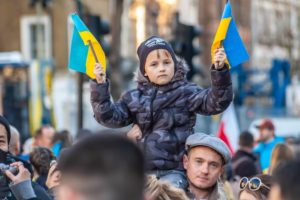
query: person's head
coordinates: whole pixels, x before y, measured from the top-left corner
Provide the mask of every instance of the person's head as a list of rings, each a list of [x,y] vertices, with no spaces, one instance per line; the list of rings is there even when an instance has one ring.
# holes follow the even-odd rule
[[[187,176],[189,181],[190,187],[196,188],[202,190],[207,190],[215,185],[222,174],[224,170],[224,165],[231,159],[231,155],[230,151],[225,143],[221,140],[219,138],[201,133],[196,133],[189,136],[186,141],[186,148],[187,152],[183,159],[184,168],[186,169]]]
[[[16,155],[20,154],[20,136],[19,132],[14,126],[10,126],[11,136],[11,137],[9,145],[9,152],[13,155],[18,156]]]
[[[260,136],[259,137],[259,141],[263,142],[267,142],[271,140],[275,137],[275,127],[273,123],[270,119],[264,119],[260,124],[255,127],[259,129]]]
[[[11,136],[10,127],[9,122],[4,117],[0,115],[0,150],[5,151],[3,152],[8,152],[8,149]]]
[[[52,160],[55,160],[55,157],[53,153],[48,148],[42,147],[35,147],[31,153],[30,154],[30,158],[29,160],[38,176],[43,175],[47,175],[49,171],[50,167],[50,164]]]
[[[274,172],[273,175],[275,182],[274,186],[271,189],[270,198],[268,199],[273,200],[298,200],[300,196],[300,181],[299,176],[300,178],[300,172],[299,168],[300,164],[300,160],[293,160],[279,166],[278,167]]]
[[[61,131],[56,133],[53,138],[52,144],[54,144],[58,142],[61,142],[62,144],[62,148],[70,147],[72,145],[73,141],[73,140],[72,136],[68,130],[63,130]]]
[[[240,148],[245,148],[252,149],[254,145],[254,139],[253,135],[249,132],[247,131],[243,131],[239,136],[239,144]]]
[[[144,182],[144,163],[143,156],[140,150],[135,144],[123,137],[113,134],[114,131],[108,131],[101,134],[96,134],[83,139],[63,152],[59,159],[57,168],[61,171],[61,176],[60,185],[58,189],[58,200],[67,200],[71,199],[75,200],[79,199],[92,200],[96,199],[99,200],[121,200],[138,200],[142,199]]]
[[[239,200],[267,200],[270,189],[272,187],[273,183],[273,178],[269,175],[264,175],[260,174],[262,175],[258,175],[249,179],[247,177],[243,177],[240,182],[240,187]]]
[[[146,177],[145,196],[145,200],[188,200],[188,198],[183,190],[175,187],[170,184],[170,183],[163,181],[158,180],[154,175],[150,175]]]
[[[293,159],[294,157],[294,153],[291,148],[287,145],[283,143],[278,143],[274,148],[272,152],[271,160],[269,169],[269,173],[272,174],[274,170],[277,167],[282,164],[288,161]]]
[[[55,134],[55,132],[54,128],[48,125],[45,125],[36,131],[35,138],[35,145],[38,146],[49,148],[51,148],[52,144],[52,141]]]
[[[149,79],[149,81],[157,85],[165,85],[170,83],[175,73],[176,69],[177,62],[175,54],[170,44],[164,40],[156,36],[152,36],[139,45],[137,52],[140,62],[140,70],[143,75]]]

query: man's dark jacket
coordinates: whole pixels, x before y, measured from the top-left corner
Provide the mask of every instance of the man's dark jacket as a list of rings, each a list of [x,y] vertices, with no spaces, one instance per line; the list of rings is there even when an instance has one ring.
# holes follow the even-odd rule
[[[223,112],[229,105],[233,98],[232,85],[229,71],[226,67],[220,71],[213,69],[211,71],[212,86],[207,89],[202,89],[195,84],[187,81],[185,77],[187,72],[185,64],[179,62],[176,67],[176,70],[173,78],[169,84],[161,86],[153,84],[137,70],[136,77],[138,84],[137,88],[126,92],[115,104],[111,101],[108,81],[103,84],[98,84],[94,81],[90,81],[91,91],[91,101],[95,117],[98,122],[103,125],[112,128],[123,127],[133,123],[139,126],[143,135],[140,143],[143,147],[146,158],[148,170],[154,170],[161,169],[165,170],[172,169],[183,169],[182,164],[182,159],[184,152],[185,141],[188,136],[194,132],[193,128],[196,121],[196,113],[206,115],[213,115]]]

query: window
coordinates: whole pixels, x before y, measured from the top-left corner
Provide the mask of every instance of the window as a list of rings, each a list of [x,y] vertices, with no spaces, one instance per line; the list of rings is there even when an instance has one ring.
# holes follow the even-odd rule
[[[49,16],[23,16],[21,19],[21,48],[23,56],[26,61],[30,61],[37,58],[50,59],[52,58],[52,45],[51,28],[51,24]]]

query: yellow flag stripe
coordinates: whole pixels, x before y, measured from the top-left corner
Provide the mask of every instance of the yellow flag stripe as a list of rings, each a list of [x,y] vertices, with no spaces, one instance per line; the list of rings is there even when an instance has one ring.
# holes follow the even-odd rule
[[[214,63],[214,50],[218,48],[220,48],[221,41],[225,39],[227,33],[228,27],[232,18],[233,17],[228,17],[230,18],[223,18],[220,23],[216,34],[211,48],[211,53],[212,63]],[[228,64],[228,61],[225,62]]]

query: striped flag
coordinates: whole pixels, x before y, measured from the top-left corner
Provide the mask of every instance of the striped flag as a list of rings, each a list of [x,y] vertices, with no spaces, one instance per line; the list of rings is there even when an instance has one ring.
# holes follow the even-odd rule
[[[95,63],[99,62],[103,68],[104,72],[106,71],[106,60],[104,52],[100,44],[99,43],[77,14],[73,13],[71,16],[74,23],[74,29],[73,33],[70,53],[69,64],[69,68],[76,71],[87,74],[91,78],[95,78],[93,71]]]
[[[233,103],[231,103],[229,107],[226,109],[222,115],[220,125],[218,131],[217,136],[225,142],[229,148],[232,154],[238,149],[238,140],[240,132],[236,115]]]

